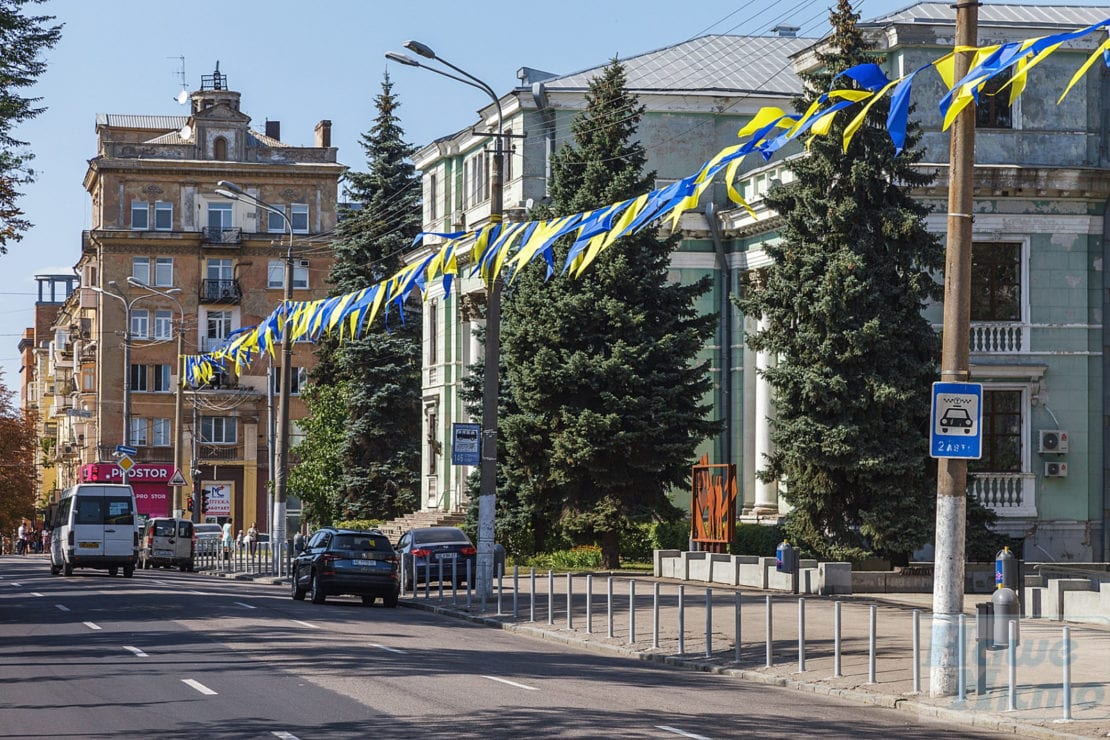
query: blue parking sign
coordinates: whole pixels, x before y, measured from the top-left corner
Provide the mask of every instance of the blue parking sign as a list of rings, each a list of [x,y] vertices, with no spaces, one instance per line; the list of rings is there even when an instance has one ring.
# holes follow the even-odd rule
[[[932,387],[932,403],[930,423],[930,455],[935,458],[981,459],[982,450],[982,383],[968,383],[935,382]]]

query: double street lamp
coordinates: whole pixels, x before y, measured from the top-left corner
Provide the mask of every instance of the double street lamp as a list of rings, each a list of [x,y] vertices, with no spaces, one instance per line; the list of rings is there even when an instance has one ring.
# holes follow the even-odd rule
[[[287,483],[290,428],[289,413],[292,353],[290,305],[292,301],[293,275],[293,226],[284,209],[266,202],[248,193],[234,183],[221,179],[215,193],[235,201],[245,200],[281,217],[288,235],[284,272],[284,293],[282,347],[279,382],[278,415],[276,435],[278,443],[272,475],[274,504],[272,513],[271,536],[275,546],[275,557],[279,558],[280,549],[286,538]]]
[[[479,527],[477,561],[477,589],[481,595],[491,594],[493,580],[496,495],[500,338],[500,299],[502,284],[500,276],[491,274],[487,288],[482,414],[482,439],[480,465]],[[428,45],[410,39],[403,44],[405,48],[424,58],[438,62],[457,73],[452,74],[402,54],[392,52],[386,53],[386,58],[407,66],[418,67],[481,90],[488,95],[495,105],[497,113],[497,131],[493,134],[495,143],[490,181],[490,224],[500,224],[503,214],[503,179],[504,149],[503,113],[499,98],[488,84],[439,56]]]
[[[176,287],[159,290],[130,276],[127,281],[130,286],[146,291],[150,294],[169,299],[177,306],[179,317],[176,329],[177,346],[176,351],[178,373],[175,391],[174,437],[173,449],[175,474],[180,473],[183,463],[183,391],[184,333],[184,310],[176,295],[181,293],[181,289]],[[184,510],[183,497],[178,489],[174,495],[174,508]],[[199,506],[194,502],[192,519],[199,522]]]

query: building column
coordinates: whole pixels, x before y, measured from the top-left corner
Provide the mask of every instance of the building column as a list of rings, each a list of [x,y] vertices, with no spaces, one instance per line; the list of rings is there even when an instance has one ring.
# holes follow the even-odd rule
[[[770,352],[761,351],[756,354],[755,405],[755,466],[758,471],[766,467],[766,459],[773,451],[770,428],[774,415],[770,384],[763,375],[764,371],[773,366],[774,360]],[[755,485],[755,503],[751,514],[757,516],[774,516],[778,514],[778,482],[764,482],[757,479]],[[759,331],[766,331],[769,327],[769,320],[762,316],[759,322]]]

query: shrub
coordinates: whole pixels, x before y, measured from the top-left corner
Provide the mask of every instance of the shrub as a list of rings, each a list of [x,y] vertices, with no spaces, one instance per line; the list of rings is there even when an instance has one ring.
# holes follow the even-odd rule
[[[383,523],[382,520],[372,519],[352,519],[348,520],[342,520],[334,522],[333,527],[360,530],[375,529],[380,528]]]
[[[527,559],[524,566],[531,567],[562,570],[582,570],[595,569],[601,565],[601,548],[594,545],[582,545],[570,549],[548,553],[540,553]]]
[[[747,523],[738,523],[731,554],[769,557],[774,555],[777,547],[785,537],[785,533],[780,525],[766,525]]]
[[[621,531],[619,544],[621,560],[643,562],[652,560],[653,543],[651,533],[652,523],[635,523]]]
[[[654,522],[649,525],[652,549],[671,549],[685,551],[689,548],[690,530],[690,523],[688,519],[681,519],[676,521],[664,521]]]

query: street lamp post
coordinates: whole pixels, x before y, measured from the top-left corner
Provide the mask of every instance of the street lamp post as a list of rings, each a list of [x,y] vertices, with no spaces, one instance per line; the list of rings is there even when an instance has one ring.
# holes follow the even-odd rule
[[[500,301],[502,281],[499,275],[491,275],[487,287],[482,413],[482,444],[480,464],[479,526],[477,556],[477,589],[480,595],[490,595],[493,581],[496,492],[500,342]],[[497,120],[490,187],[490,224],[500,224],[503,214],[503,180],[504,148],[503,113],[499,98],[488,84],[439,56],[429,47],[417,41],[409,40],[404,43],[404,47],[426,59],[435,60],[458,73],[461,77],[422,63],[405,55],[391,52],[385,55],[389,59],[405,65],[418,67],[477,88],[487,94],[496,106]]]
[[[175,473],[182,471],[183,456],[182,442],[183,438],[183,379],[184,339],[184,310],[176,295],[181,293],[181,289],[176,287],[160,290],[139,281],[130,276],[127,280],[129,285],[172,300],[178,307],[179,319],[176,330],[177,347],[176,352],[177,358],[178,378],[175,390],[174,441],[174,463]],[[174,491],[174,509],[184,509],[184,494],[179,490]],[[194,501],[193,520],[198,522],[199,508]]]
[[[279,560],[275,565],[279,572],[283,561],[280,554],[286,537],[287,475],[290,430],[289,425],[289,400],[291,384],[292,343],[290,335],[291,324],[290,307],[292,300],[293,272],[293,227],[290,219],[283,209],[268,203],[248,193],[232,182],[222,180],[218,183],[217,193],[232,200],[246,200],[282,218],[288,235],[284,272],[284,292],[282,347],[279,383],[278,415],[276,435],[278,444],[274,467],[272,471],[273,481],[274,509],[272,513],[271,535],[274,546],[274,557]]]

